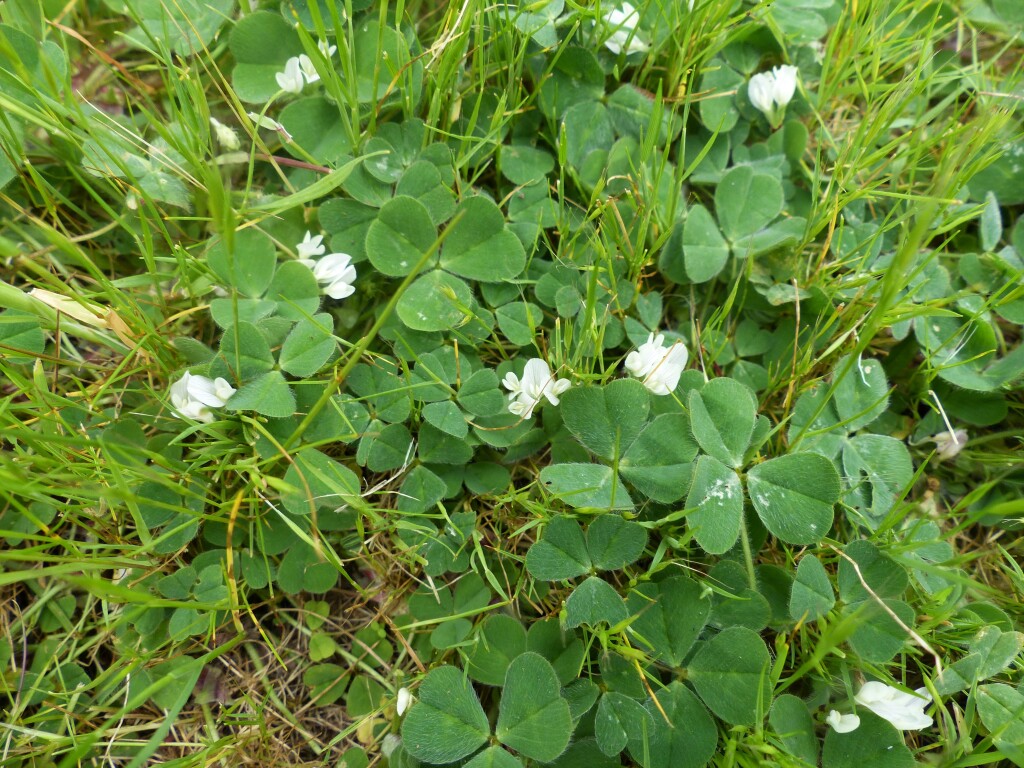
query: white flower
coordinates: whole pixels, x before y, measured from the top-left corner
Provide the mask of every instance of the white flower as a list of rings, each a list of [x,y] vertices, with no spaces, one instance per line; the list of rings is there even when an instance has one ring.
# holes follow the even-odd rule
[[[559,404],[558,396],[570,388],[571,382],[567,379],[555,379],[546,361],[540,358],[535,358],[527,361],[521,381],[512,371],[506,375],[502,383],[510,391],[508,408],[510,412],[525,419],[531,419],[536,406],[540,404],[542,397],[547,399],[554,407]]]
[[[958,429],[953,432],[946,431],[938,433],[930,439],[936,443],[937,455],[940,461],[945,461],[950,460],[956,457],[964,447],[968,438],[968,434],[966,430],[962,429]]]
[[[284,70],[275,74],[277,83],[283,91],[295,94],[301,93],[304,85],[303,74],[299,57],[291,57],[286,61]]]
[[[838,733],[848,733],[857,729],[860,724],[860,717],[854,714],[849,714],[841,715],[837,710],[831,710],[826,718],[826,722]]]
[[[322,244],[323,236],[319,235],[313,236],[311,232],[307,231],[302,242],[296,244],[296,250],[300,259],[307,260],[314,256],[320,256],[325,253],[326,247]]]
[[[414,698],[408,688],[403,687],[399,689],[397,696],[396,709],[397,716],[401,717],[406,712],[413,702]]]
[[[773,67],[772,71],[759,73],[751,77],[748,84],[748,97],[753,105],[759,110],[765,114],[773,126],[778,124],[778,118],[780,113],[791,100],[795,92],[799,71],[797,67],[789,65]]]
[[[628,54],[646,51],[649,45],[635,34],[640,15],[630,3],[623,3],[620,9],[614,9],[603,16],[604,22],[616,30],[604,43],[607,48],[617,55],[621,54],[624,48]]]
[[[343,253],[331,253],[314,262],[303,260],[312,270],[314,275],[321,286],[324,294],[336,300],[346,298],[354,293],[353,283],[357,275],[355,267],[351,265],[351,256]]]
[[[855,697],[856,702],[880,717],[888,721],[899,730],[916,730],[928,727],[933,723],[932,718],[924,713],[924,709],[932,699],[926,688],[919,688],[912,694],[879,682],[872,681],[864,684]]]
[[[674,391],[688,360],[688,352],[684,344],[678,341],[670,347],[664,347],[664,335],[651,333],[647,341],[626,357],[625,366],[631,375],[643,380],[644,386],[655,395],[669,395]]]
[[[170,397],[173,408],[179,416],[206,423],[212,422],[215,417],[209,409],[223,407],[236,390],[223,377],[212,380],[202,375],[193,375],[186,371],[182,378],[170,386]]]
[[[214,135],[221,146],[230,151],[238,150],[240,147],[240,142],[234,130],[213,117],[210,117],[210,123],[214,131]]]
[[[320,76],[315,67],[311,59],[306,54],[301,54],[298,58],[300,69],[307,83],[312,84],[320,80]]]
[[[319,40],[317,46],[319,51],[323,54],[325,58],[329,59],[337,52],[337,46],[333,45],[329,45],[328,41],[324,40]]]
[[[246,114],[259,127],[274,130],[278,132],[283,140],[289,142],[293,139],[291,135],[282,124],[264,115],[252,112]]]

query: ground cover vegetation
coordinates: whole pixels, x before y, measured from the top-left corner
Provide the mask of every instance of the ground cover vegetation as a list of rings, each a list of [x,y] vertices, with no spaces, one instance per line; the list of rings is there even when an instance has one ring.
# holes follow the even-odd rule
[[[1016,0],[641,0],[629,3],[318,0],[7,0],[0,8],[0,765],[247,765],[698,768],[702,766],[1024,766],[1024,526],[1024,344],[1024,143],[1021,72],[1024,7]]]

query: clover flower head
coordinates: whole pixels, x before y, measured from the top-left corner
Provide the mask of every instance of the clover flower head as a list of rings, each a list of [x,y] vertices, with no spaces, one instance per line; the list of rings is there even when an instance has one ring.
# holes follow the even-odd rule
[[[960,452],[966,444],[968,437],[967,431],[963,429],[957,429],[953,432],[945,431],[936,434],[931,439],[936,445],[937,456],[940,461],[946,461],[954,459]]]
[[[337,51],[337,46],[329,44],[327,40],[319,40],[317,44],[318,50],[323,54],[325,58],[330,59]]]
[[[171,403],[176,414],[182,417],[205,423],[213,422],[215,417],[210,408],[222,408],[236,391],[224,378],[211,379],[204,376],[191,374],[186,371],[181,379],[171,385],[170,390]]]
[[[787,106],[795,93],[799,72],[797,67],[790,65],[781,65],[775,67],[770,71],[759,73],[752,76],[748,83],[748,97],[753,105],[759,110],[765,114],[773,126],[778,125],[780,112]]]
[[[826,723],[832,727],[836,732],[841,734],[852,732],[858,728],[860,724],[860,717],[854,714],[841,714],[836,710],[831,710],[826,718]]]
[[[931,702],[931,696],[925,688],[918,688],[912,694],[880,682],[872,681],[864,684],[855,696],[857,704],[871,711],[880,717],[888,721],[899,730],[916,730],[928,727],[933,723],[932,718],[924,713],[924,708]]]
[[[543,397],[556,407],[559,403],[559,396],[571,387],[571,382],[567,379],[556,379],[546,361],[540,358],[533,358],[527,362],[521,379],[510,371],[502,381],[504,387],[510,391],[508,408],[510,412],[524,419],[531,419],[534,410],[541,402]]]
[[[314,256],[321,256],[326,252],[326,248],[322,243],[323,239],[323,235],[319,235],[313,236],[310,231],[306,231],[305,235],[302,241],[296,245],[296,251],[300,259],[307,260]]]
[[[675,389],[688,360],[688,352],[684,344],[678,341],[668,348],[664,344],[664,335],[651,333],[647,341],[627,356],[625,366],[628,372],[635,377],[641,379],[643,384],[652,394],[661,396],[671,394]]]
[[[275,77],[279,87],[284,91],[289,93],[298,94],[302,92],[304,84],[302,66],[299,57],[290,57],[285,64],[284,71],[275,73]]]
[[[638,11],[629,3],[623,3],[620,8],[613,9],[604,15],[603,19],[608,26],[615,30],[604,43],[607,48],[617,55],[621,54],[624,48],[627,54],[646,51],[650,45],[636,34],[638,23],[640,19]]]
[[[333,299],[340,300],[352,295],[355,289],[353,284],[357,276],[356,269],[351,263],[352,256],[342,253],[331,253],[315,261],[301,258],[301,262],[309,266],[322,289],[323,293]],[[320,245],[319,252],[323,252],[324,248]]]

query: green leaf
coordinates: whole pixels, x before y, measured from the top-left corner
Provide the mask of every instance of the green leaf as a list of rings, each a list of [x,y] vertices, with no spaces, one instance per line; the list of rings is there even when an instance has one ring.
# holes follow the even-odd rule
[[[744,77],[727,65],[721,59],[715,58],[704,69],[705,73],[701,79],[699,87],[701,93],[705,94],[699,105],[699,113],[702,124],[712,133],[719,132],[722,137],[735,127],[739,119],[739,112],[736,106],[736,92],[743,83]]]
[[[410,456],[410,448],[413,442],[413,438],[404,424],[397,423],[385,426],[372,440],[366,460],[366,467],[374,472],[387,472],[402,467]]]
[[[319,285],[311,270],[306,266],[295,261],[282,263],[278,268],[265,297],[277,303],[277,314],[286,320],[299,321],[315,313],[320,306],[321,296]]]
[[[291,514],[302,515],[310,514],[321,508],[336,509],[360,497],[360,481],[350,469],[313,448],[305,448],[294,455],[284,478],[285,483],[295,490],[282,492],[281,502]]]
[[[486,742],[490,733],[488,720],[473,689],[461,671],[451,666],[442,666],[429,672],[418,691],[419,700],[406,715],[401,731],[404,745],[410,754],[422,761],[435,764],[455,762],[470,755]]]
[[[637,438],[621,458],[619,468],[622,478],[631,483],[647,496],[661,503],[671,503],[685,496],[689,488],[694,469],[693,461],[699,449],[692,436],[689,418],[682,413],[671,413],[658,416],[645,426]]]
[[[408,196],[416,199],[426,208],[434,225],[438,225],[451,218],[456,208],[454,193],[445,183],[437,166],[428,160],[418,160],[407,168],[396,187],[396,195]]]
[[[658,582],[642,583],[629,593],[626,603],[630,614],[636,617],[630,626],[630,633],[637,636],[642,644],[650,648],[652,659],[676,668],[680,665],[706,624],[711,610],[711,602],[704,594],[703,588],[694,581],[684,576],[674,576]]]
[[[644,386],[636,379],[618,379],[603,387],[573,387],[562,396],[560,410],[565,425],[589,450],[607,459],[613,459],[623,454],[644,428],[650,405],[650,395]]]
[[[866,433],[853,436],[842,443],[842,462],[847,481],[854,490],[853,504],[863,513],[865,521],[872,528],[877,527],[890,511],[897,499],[910,484],[914,476],[913,462],[906,446],[902,441],[890,436]]]
[[[410,274],[421,259],[429,250],[437,237],[437,231],[425,206],[411,197],[397,196],[383,205],[376,218],[369,226],[366,237],[366,251],[370,261],[377,270],[389,276],[400,277]]]
[[[507,401],[499,387],[499,380],[494,370],[487,368],[475,372],[463,381],[457,396],[458,402],[471,414],[478,417],[491,416],[505,412]]]
[[[548,523],[541,538],[532,545],[527,553],[526,564],[527,569],[534,578],[546,581],[557,581],[571,579],[589,572],[592,566],[583,532],[578,523],[570,516],[556,516]]]
[[[586,536],[588,552],[594,567],[599,570],[618,570],[636,561],[642,555],[647,543],[647,533],[645,528],[638,523],[625,520],[617,514],[609,513],[598,517],[589,525]]]
[[[341,666],[334,664],[327,663],[312,665],[306,668],[302,678],[303,684],[310,689],[310,698],[315,701],[317,706],[329,706],[335,703],[344,695],[346,687],[349,681],[349,677]]]
[[[903,626],[913,628],[916,616],[914,609],[902,600],[885,599],[884,604],[890,610],[886,612],[873,598],[856,603],[849,604],[844,612],[848,615],[858,614],[858,620],[855,631],[848,639],[849,645],[860,658],[867,662],[883,664],[892,659],[905,645],[908,635]],[[889,611],[893,613],[898,616],[902,625],[894,619]]]
[[[607,152],[611,147],[614,140],[614,131],[608,112],[604,105],[596,101],[589,101],[574,105],[565,112],[562,124],[566,147],[566,159],[572,169],[580,173],[587,157],[595,152]]]
[[[421,465],[414,468],[408,473],[403,481],[396,506],[399,511],[415,514],[421,514],[435,508],[437,503],[446,495],[447,486],[436,474],[425,467]]]
[[[549,152],[526,144],[513,144],[502,147],[498,156],[499,167],[502,174],[516,185],[525,185],[542,180],[554,169],[554,160]]]
[[[281,418],[292,415],[295,410],[295,396],[281,372],[276,370],[272,370],[245,384],[230,398],[225,407],[232,411],[252,410],[265,416],[276,418]]]
[[[504,217],[495,203],[483,196],[474,196],[465,199],[458,207],[455,215],[457,219],[451,228],[442,248],[440,263],[441,267],[459,276],[483,282],[499,282],[517,277],[526,265],[526,254],[518,238],[505,227]]]
[[[621,752],[626,746],[629,740],[640,740],[647,734],[654,734],[656,725],[651,713],[635,700],[614,691],[608,691],[601,697],[595,717],[594,730],[599,748],[605,755],[614,756]]]
[[[380,102],[407,84],[411,86],[407,97],[414,101],[422,79],[422,64],[411,60],[408,43],[403,35],[395,29],[380,25],[376,20],[357,24],[353,40],[355,84],[359,103],[366,104]]]
[[[734,471],[711,455],[701,455],[697,461],[692,482],[686,502],[686,508],[694,510],[687,515],[687,521],[698,543],[708,554],[721,554],[729,550],[738,539],[743,512],[743,491],[739,478]]]
[[[1004,632],[996,626],[985,626],[971,642],[969,654],[942,670],[935,680],[936,691],[941,695],[949,695],[968,688],[974,683],[994,676],[1000,673],[1010,665],[1024,646],[1024,632]]]
[[[500,702],[495,734],[501,743],[528,758],[542,762],[550,762],[559,756],[567,747],[573,728],[568,703],[561,697],[558,679],[550,663],[536,653],[526,652],[517,657],[508,668]],[[436,760],[432,762],[448,762]]]
[[[748,493],[761,520],[769,531],[783,541],[793,544],[809,544],[818,542],[826,536],[832,525],[834,505],[841,493],[839,476],[831,460],[814,453],[797,453],[771,459],[752,468],[747,476]]]
[[[212,241],[206,255],[206,262],[225,288],[233,287],[244,296],[255,298],[261,297],[270,285],[274,276],[277,259],[276,249],[271,239],[262,231],[251,227],[233,232],[231,248],[223,237],[218,237]]]
[[[842,380],[836,386],[834,400],[839,416],[845,429],[851,432],[866,426],[877,419],[888,407],[888,384],[883,367],[879,361],[869,358],[853,365]],[[835,371],[842,371],[848,363],[850,357],[844,357],[835,366]]]
[[[693,283],[704,283],[718,275],[725,265],[729,254],[729,248],[709,211],[701,205],[697,205],[690,209],[683,225],[682,241],[686,274]]]
[[[629,739],[629,754],[645,768],[703,768],[715,754],[718,741],[718,731],[714,720],[697,697],[679,681],[675,681],[656,693],[657,702],[649,698],[645,706],[655,720],[656,726],[653,732],[640,739]],[[672,726],[668,728],[663,720],[666,715]]]
[[[126,39],[139,47],[151,49],[155,43],[181,55],[193,54],[204,50],[214,39],[219,30],[232,16],[235,6],[234,0],[137,0],[125,0],[125,4],[131,9],[132,17],[138,20],[139,26],[123,34]]]
[[[591,576],[579,585],[570,595],[565,604],[565,624],[567,628],[574,628],[584,624],[595,627],[602,621],[614,626],[629,617],[624,601],[610,584],[595,576]]]
[[[319,163],[334,165],[343,160],[350,160],[353,147],[340,120],[337,107],[329,100],[321,96],[314,96],[296,100],[284,107],[279,116],[279,121],[291,136],[294,143]]]
[[[551,75],[542,81],[539,96],[539,106],[545,116],[553,119],[565,114],[573,104],[591,102],[603,98],[605,86],[605,73],[595,53],[587,47],[577,46],[566,46],[554,60]]]
[[[801,559],[796,570],[796,577],[793,583],[789,607],[790,617],[797,621],[815,621],[829,612],[835,605],[834,592],[824,567],[814,555],[806,554]]]
[[[479,753],[463,766],[463,768],[523,768],[522,762],[508,752],[498,746],[492,746]]]
[[[873,599],[861,583],[861,577],[879,598],[900,597],[909,585],[909,578],[905,569],[882,552],[871,542],[864,540],[854,540],[842,550],[846,556],[839,561],[838,576],[839,593],[844,602],[853,603]],[[856,570],[847,557],[857,564]]]
[[[540,479],[549,492],[576,508],[593,508],[606,510],[619,509],[633,509],[633,503],[628,493],[611,468],[602,465],[575,463],[568,463],[548,466],[541,470]]]
[[[752,391],[740,383],[728,378],[711,379],[701,390],[692,390],[688,397],[692,431],[700,447],[708,454],[724,464],[737,469],[743,465],[746,450],[750,444],[756,419],[757,401]]]
[[[860,726],[849,733],[840,734],[831,728],[827,728],[822,755],[822,768],[863,768],[867,766],[874,768],[911,768],[917,764],[912,754],[905,744],[902,734],[889,723],[868,710],[862,708],[857,711],[860,718]]]
[[[225,330],[221,339],[220,352],[232,378],[245,381],[268,371],[274,367],[274,360],[267,339],[257,327],[247,322],[240,322]]]
[[[498,308],[495,313],[499,328],[508,341],[517,346],[526,346],[532,344],[536,336],[537,331],[544,319],[542,311],[538,306],[530,302],[517,302],[506,304]]]
[[[560,683],[564,686],[577,679],[586,653],[584,644],[574,631],[563,629],[558,618],[553,617],[548,619],[542,619],[531,624],[527,634],[527,649],[540,654],[552,664]]]
[[[468,426],[464,414],[450,399],[445,401],[430,403],[424,406],[422,413],[424,419],[441,431],[460,439],[465,438],[468,433]]]
[[[807,706],[802,700],[792,694],[783,694],[776,699],[771,708],[769,722],[790,755],[810,765],[817,765],[819,757],[819,742],[814,732],[814,724]]]
[[[397,314],[404,324],[411,329],[421,331],[447,331],[457,327],[467,319],[465,312],[473,303],[472,291],[464,281],[441,270],[433,270],[422,275],[408,288],[399,300],[397,307]]]
[[[756,171],[748,165],[735,166],[725,173],[715,191],[715,205],[722,231],[732,241],[763,229],[781,213],[784,205],[784,194],[782,186],[778,179],[771,175]]]
[[[734,725],[753,725],[770,707],[772,690],[770,681],[771,659],[762,639],[754,631],[741,627],[729,627],[700,645],[688,667],[689,677],[697,692],[710,709],[723,720]]]
[[[980,217],[979,231],[981,248],[985,251],[993,251],[1002,237],[1002,219],[998,201],[995,194],[989,190],[985,196],[985,204]]]
[[[337,344],[333,336],[333,317],[326,313],[320,313],[309,319],[300,320],[286,338],[279,355],[279,364],[282,369],[293,376],[304,378],[311,376],[321,369],[336,350]]]
[[[1008,685],[1002,684],[990,684],[979,687],[977,701],[978,711],[985,726],[992,734],[994,745],[1017,766],[1024,766],[1024,694]]]
[[[488,616],[481,626],[475,642],[466,652],[466,670],[470,677],[479,682],[493,686],[503,686],[507,671],[512,661],[526,651],[527,635],[522,623],[513,617],[500,614]]]

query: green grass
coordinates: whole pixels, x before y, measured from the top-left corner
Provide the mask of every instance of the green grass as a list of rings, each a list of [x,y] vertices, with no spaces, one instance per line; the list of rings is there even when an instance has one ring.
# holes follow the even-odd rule
[[[713,766],[807,765],[762,701],[750,723],[732,723],[702,690],[698,658],[714,635],[768,606],[757,631],[771,657],[758,679],[805,702],[815,749],[824,738],[825,768],[852,765],[823,719],[831,707],[847,712],[865,679],[934,689],[933,727],[894,736],[926,766],[1023,765],[1024,743],[1013,719],[996,726],[993,695],[1020,696],[1024,662],[1018,649],[958,690],[938,696],[937,675],[966,656],[980,629],[1024,630],[1022,307],[1024,239],[1021,22],[1007,2],[788,2],[638,2],[646,53],[614,56],[604,45],[606,4],[503,4],[347,3],[257,5],[289,29],[269,43],[242,39],[250,10],[196,10],[154,18],[159,3],[7,3],[0,11],[0,464],[0,765],[411,765],[394,697],[443,663],[469,669],[490,616],[513,615],[528,628],[566,617],[574,581],[534,579],[525,558],[555,518],[576,517],[584,526],[613,511],[580,506],[543,469],[561,464],[609,465],[613,484],[639,502],[627,514],[648,536],[642,556],[599,574],[622,599],[679,574],[695,580],[718,611],[685,661],[666,665],[629,621],[584,623],[577,676],[647,704],[654,724],[670,717],[653,695],[684,679],[712,711]],[[655,331],[671,331],[689,348],[689,368],[673,396],[647,398],[655,413],[692,415],[695,391],[708,379],[731,377],[751,387],[764,426],[752,427],[761,442],[728,471],[745,484],[778,457],[826,453],[843,488],[831,530],[801,542],[767,533],[751,500],[728,552],[708,554],[687,493],[663,503],[619,475],[627,445],[605,456],[590,441],[601,425],[574,422],[570,405],[545,405],[525,424],[484,403],[505,373],[538,356],[578,388],[610,393],[631,351]],[[739,244],[709,279],[690,280],[691,229],[699,205],[732,241],[727,208],[740,207],[739,227],[771,193],[730,196],[718,182],[738,165],[771,177],[785,203],[770,225],[794,227],[780,244],[746,256]],[[232,250],[244,232],[262,233],[275,255],[271,272],[290,261],[307,229],[340,249],[364,248],[352,297],[322,304],[259,277],[255,250]],[[413,306],[419,269],[387,275],[364,230],[396,191],[365,168],[376,161],[426,207],[406,208],[398,227],[425,210],[432,233],[415,247],[425,265],[440,255],[450,281]],[[211,425],[176,418],[168,390],[186,369],[243,386],[281,367],[298,403],[268,396],[259,409],[218,409]],[[800,86],[777,133],[746,97],[749,76],[783,62],[800,66]],[[814,621],[788,615],[789,584],[806,556],[817,556],[842,599]],[[274,92],[273,67],[245,83],[244,64],[287,50],[312,58],[321,79],[299,97]],[[331,351],[309,375],[286,369],[291,324],[327,312]],[[907,584],[891,592],[872,570],[858,576],[845,547],[867,539]],[[489,237],[487,270],[524,260],[499,282],[454,262],[465,233]],[[905,609],[891,655],[864,639],[862,628]],[[455,213],[455,203],[479,194],[495,201],[501,224]],[[967,446],[943,461],[929,438],[952,427],[968,429]],[[264,294],[277,303],[252,322],[260,341],[244,341],[246,302]],[[492,727],[500,720],[500,687],[473,680]],[[296,141],[254,125],[250,111],[283,121]],[[686,440],[712,455],[697,426],[663,446],[666,456]],[[609,765],[640,765],[646,759],[634,739]],[[235,129],[240,148],[219,145],[210,116]],[[473,406],[466,380],[495,369],[484,388]],[[437,425],[442,402],[457,414],[450,439]],[[560,765],[597,765],[595,753],[572,752]],[[428,330],[433,307],[454,318],[442,331]],[[871,389],[864,360],[882,367],[881,389]],[[572,742],[585,742],[595,730],[586,714]],[[339,49],[328,63],[316,45],[328,36]],[[513,303],[529,302],[541,317],[514,316]],[[223,270],[209,248],[216,237],[226,244]],[[415,187],[403,174],[416,167],[429,182]],[[868,587],[858,614],[849,595]],[[815,13],[827,32],[811,41]],[[424,135],[405,140],[418,117]]]

